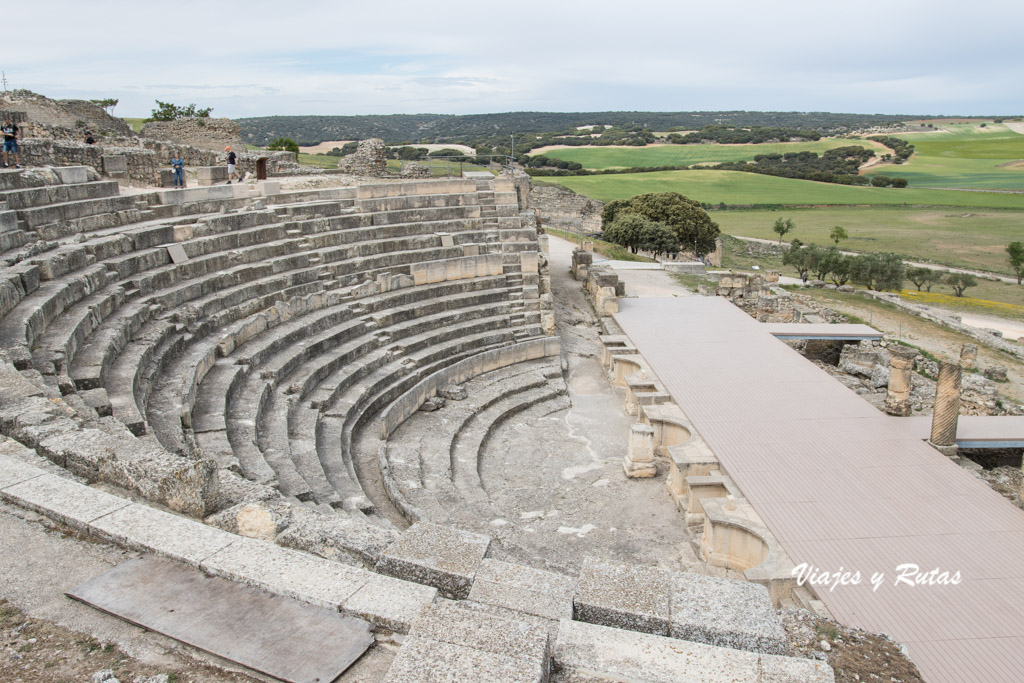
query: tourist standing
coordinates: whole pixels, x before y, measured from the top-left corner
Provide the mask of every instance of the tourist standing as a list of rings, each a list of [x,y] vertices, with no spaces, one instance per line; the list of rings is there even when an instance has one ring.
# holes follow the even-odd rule
[[[236,163],[237,159],[236,154],[232,151],[230,145],[224,149],[228,152],[227,158],[228,178],[227,184],[231,184],[232,180],[237,179],[236,170]]]
[[[174,175],[174,188],[185,188],[184,165],[184,161],[179,152],[170,160]]]
[[[19,132],[18,128],[10,119],[6,119],[2,127],[3,141],[3,168],[9,167],[8,153],[13,153],[15,164],[15,168],[20,168],[18,148],[17,140]]]
[[[91,145],[95,144],[95,140],[91,131],[86,131],[85,134],[86,135],[85,142],[86,144]]]

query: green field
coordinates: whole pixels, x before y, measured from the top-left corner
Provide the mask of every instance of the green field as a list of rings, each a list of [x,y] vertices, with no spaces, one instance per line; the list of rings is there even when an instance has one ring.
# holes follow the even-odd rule
[[[777,204],[807,206],[812,205],[882,205],[897,206],[910,205],[1024,209],[1024,194],[1017,194],[948,190],[909,187],[901,189],[837,185],[733,171],[692,170],[629,174],[585,176],[535,177],[534,182],[541,184],[560,184],[578,193],[603,201],[626,198],[649,192],[678,192],[705,203],[739,205]]]
[[[123,118],[122,120],[126,122],[131,128],[135,132],[139,132],[142,126],[146,120],[145,118]]]
[[[881,154],[884,147],[875,143],[863,140],[829,138],[813,142],[722,145],[710,144],[671,145],[640,147],[587,147],[560,149],[543,152],[544,156],[580,163],[586,169],[598,169],[641,167],[676,166],[744,160],[752,161],[756,155],[762,154],[812,151],[820,154],[826,150],[845,146],[858,145],[877,149],[876,154]]]
[[[886,165],[867,170],[867,174],[878,174],[906,177],[911,187],[991,189],[1024,191],[1024,164],[1013,164],[1024,159],[1024,136],[1003,125],[989,122],[983,129],[977,123],[942,125],[943,132],[903,134],[897,136],[911,141],[915,146],[915,154],[903,165]]]
[[[834,208],[737,211],[712,211],[711,216],[725,234],[770,239],[778,237],[771,230],[776,218],[792,218],[797,227],[785,239],[798,238],[807,243],[830,246],[829,233],[835,225],[842,225],[851,237],[839,243],[842,249],[852,251],[887,251],[912,256],[917,259],[952,266],[982,270],[1011,275],[1006,259],[1005,246],[1010,242],[1024,238],[1024,213],[1013,211],[967,211],[950,208],[922,209],[848,207]],[[1024,288],[1019,288],[1023,298]]]

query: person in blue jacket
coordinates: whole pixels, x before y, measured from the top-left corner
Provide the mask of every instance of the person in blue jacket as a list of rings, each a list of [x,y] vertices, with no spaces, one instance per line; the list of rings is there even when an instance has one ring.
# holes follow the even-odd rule
[[[184,165],[184,161],[180,153],[176,153],[172,159],[171,164],[174,174],[174,188],[185,188]]]

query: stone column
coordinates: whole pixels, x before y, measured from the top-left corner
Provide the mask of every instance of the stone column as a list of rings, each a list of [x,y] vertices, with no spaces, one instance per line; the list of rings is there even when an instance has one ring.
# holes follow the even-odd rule
[[[884,406],[887,413],[891,415],[902,416],[907,416],[911,414],[912,410],[909,398],[912,388],[911,378],[914,361],[917,355],[917,350],[902,346],[898,346],[891,349],[888,388]]]
[[[975,369],[977,365],[977,360],[978,348],[976,344],[964,344],[961,349],[960,356],[960,364],[963,369],[968,370]]]
[[[722,257],[723,245],[722,240],[720,237],[715,240],[715,249],[709,257],[710,262],[713,267],[721,267],[722,263]]]
[[[623,467],[627,477],[638,478],[653,477],[656,473],[656,467],[654,463],[654,431],[651,426],[643,424],[634,424],[630,426],[629,449],[623,461]]]
[[[955,455],[956,451],[955,443],[960,402],[960,393],[962,373],[962,368],[956,363],[940,362],[939,374],[936,386],[936,394],[933,410],[930,443],[946,455]]]

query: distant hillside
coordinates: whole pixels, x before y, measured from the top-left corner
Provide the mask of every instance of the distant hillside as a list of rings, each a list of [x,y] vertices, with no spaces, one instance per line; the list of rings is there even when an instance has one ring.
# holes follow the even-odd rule
[[[331,140],[351,140],[380,137],[390,144],[405,142],[437,143],[464,142],[520,133],[550,133],[590,124],[637,127],[654,131],[665,131],[671,128],[698,129],[708,125],[761,126],[814,129],[826,135],[851,129],[892,124],[915,117],[898,115],[874,115],[819,112],[761,112],[728,111],[724,112],[577,112],[573,113],[527,112],[469,115],[440,115],[436,114],[337,116],[275,116],[238,119],[246,143],[261,145],[280,136],[290,137],[305,146]]]

